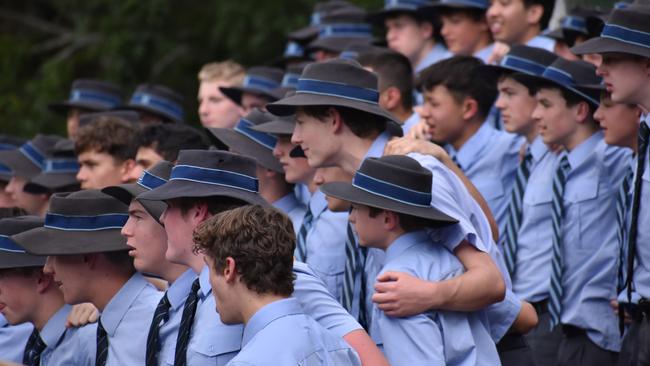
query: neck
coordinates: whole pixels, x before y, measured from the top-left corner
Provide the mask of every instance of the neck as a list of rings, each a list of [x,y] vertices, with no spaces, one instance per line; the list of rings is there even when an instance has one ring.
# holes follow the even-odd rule
[[[167,262],[165,265],[165,270],[161,273],[161,277],[165,280],[170,284],[174,282],[177,278],[185,272],[188,268],[187,266]]]
[[[388,111],[396,117],[403,123],[408,119],[410,118],[413,112],[412,110],[408,110],[404,108],[401,105],[396,108],[389,110]]]
[[[530,144],[536,139],[539,134],[538,130],[535,124],[532,124],[532,127],[527,131],[522,134],[525,138],[528,143]]]
[[[33,325],[39,332],[42,331],[47,322],[53,317],[55,313],[61,309],[65,305],[62,293],[57,289],[50,288],[43,295],[39,297],[38,307],[32,321]]]
[[[519,40],[515,41],[514,45],[515,44],[525,44],[537,36],[541,33],[540,27],[539,25],[535,25],[528,28],[527,30],[522,36]]]
[[[426,41],[425,45],[421,48],[419,52],[415,54],[411,60],[414,69],[415,68],[426,58],[426,57],[433,49],[435,45],[435,41],[433,39]]]
[[[111,300],[127,282],[133,274],[120,273],[105,271],[89,281],[97,286],[95,293],[90,302],[98,309],[100,313],[103,312],[106,307]]]
[[[400,228],[395,228],[395,229],[387,233],[385,237],[385,240],[381,248],[381,249],[386,250],[400,237],[406,233],[405,231]]]
[[[282,198],[291,192],[291,188],[284,180],[284,176],[279,175],[275,178],[264,179],[261,183],[259,187],[260,191],[259,195],[271,204]]]
[[[200,274],[205,264],[203,257],[203,255],[199,254],[198,255],[191,253],[191,257],[189,259],[185,264],[192,269],[195,273]]]
[[[467,123],[466,126],[463,130],[460,136],[455,140],[451,142],[451,146],[452,145],[456,151],[459,151],[466,142],[479,130],[483,123],[477,119],[475,119]]]
[[[269,304],[287,298],[279,295],[271,294],[265,294],[259,295],[255,293],[249,293],[249,295],[244,297],[240,306],[243,322],[246,326],[250,320],[260,309]]]
[[[485,32],[475,46],[472,52],[472,55],[475,54],[485,48],[492,43],[492,40],[489,34],[490,33]]]
[[[594,126],[586,125],[586,124],[581,126],[568,138],[566,142],[562,144],[567,151],[572,151],[578,146],[595,134],[598,130],[598,128]]]
[[[360,138],[350,132],[350,137],[341,145],[347,148],[339,150],[339,158],[337,164],[342,169],[351,176],[357,171],[374,141],[378,136],[377,134],[370,138]]]

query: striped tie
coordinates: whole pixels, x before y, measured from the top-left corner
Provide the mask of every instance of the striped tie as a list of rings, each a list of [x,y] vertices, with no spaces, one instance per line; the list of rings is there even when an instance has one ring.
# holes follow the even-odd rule
[[[532,155],[530,151],[530,147],[528,147],[524,158],[520,163],[516,175],[515,183],[512,191],[508,208],[508,219],[505,226],[505,236],[502,237],[502,246],[507,269],[511,277],[514,277],[516,268],[517,240],[521,222],[522,214],[523,198],[530,173],[530,166],[532,162]]]
[[[313,219],[313,215],[311,209],[308,204],[307,209],[303,219],[302,224],[298,233],[296,251],[295,253],[297,261],[306,262],[307,258],[307,234],[312,227]]]
[[[159,342],[159,332],[161,324],[162,323],[167,321],[169,316],[169,310],[171,306],[166,293],[165,293],[158,305],[155,311],[149,331],[147,340],[146,353],[146,366],[157,366],[157,356],[160,347]]]
[[[366,295],[367,279],[367,275],[364,269],[365,264],[367,256],[367,247],[359,247],[358,252],[359,257],[360,273],[360,279],[361,285],[360,285],[359,308],[359,322],[362,327],[368,331],[370,330],[371,315],[367,308],[366,303]]]
[[[46,345],[40,336],[39,331],[35,328],[29,338],[24,351],[23,360],[23,364],[29,366],[38,366],[40,363],[40,358],[42,353],[45,349]]]
[[[187,359],[186,357],[188,344],[190,337],[191,329],[194,319],[196,311],[198,299],[198,290],[201,288],[198,277],[193,283],[189,294],[186,300],[183,311],[176,345],[174,366],[185,366]]]
[[[570,166],[566,154],[561,159],[553,181],[552,190],[553,188],[552,215],[553,243],[552,252],[552,269],[550,285],[550,291],[549,312],[551,316],[551,329],[559,324],[562,308],[562,297],[563,293],[562,282],[562,269],[563,265],[562,254],[562,223],[564,215],[563,195],[567,176],[570,170]]]
[[[109,343],[107,334],[103,326],[100,318],[98,322],[97,330],[96,343],[97,341],[96,351],[95,366],[105,366],[107,360]]]
[[[347,227],[347,234],[345,246],[346,258],[344,275],[342,297],[342,306],[350,313],[352,313],[352,307],[354,295],[354,287],[357,270],[357,253],[356,242],[351,225],[348,222]]]
[[[633,283],[634,262],[636,254],[636,245],[638,225],[638,216],[641,200],[641,184],[645,166],[645,160],[648,154],[648,148],[650,136],[650,129],[647,125],[648,121],[640,123],[639,127],[638,156],[637,160],[636,177],[634,183],[633,198],[628,240],[627,267],[627,273],[626,284],[628,301],[631,302],[632,289]]]
[[[456,155],[454,152],[452,155],[451,153],[451,158],[454,164],[457,165],[460,170],[463,170],[462,166],[461,166],[456,157]]]
[[[619,293],[625,288],[625,259],[627,250],[625,240],[627,228],[626,227],[626,215],[630,202],[630,198],[629,194],[630,186],[634,173],[631,167],[628,167],[627,172],[619,189],[617,196],[616,205],[617,234],[619,246],[619,261],[617,281],[617,293]]]

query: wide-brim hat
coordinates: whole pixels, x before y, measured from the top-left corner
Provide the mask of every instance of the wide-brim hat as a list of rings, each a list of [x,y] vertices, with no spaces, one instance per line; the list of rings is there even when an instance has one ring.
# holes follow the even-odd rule
[[[425,11],[427,15],[430,15],[437,11],[447,8],[448,9],[476,9],[480,10],[487,11],[490,5],[490,1],[484,0],[438,0],[430,3],[430,4],[423,7],[423,11]]]
[[[276,67],[262,66],[257,66],[249,69],[241,86],[225,87],[219,87],[220,91],[235,103],[241,106],[241,98],[243,93],[248,93],[263,96],[273,101],[277,99],[276,98],[273,91],[281,86],[281,83],[285,72],[281,69]]]
[[[271,93],[275,99],[273,100],[278,100],[284,97],[290,92],[295,92],[299,78],[302,73],[307,65],[312,62],[302,62],[294,64],[288,66],[284,74],[280,87],[275,89]]]
[[[90,113],[80,116],[79,121],[79,127],[83,127],[95,121],[100,118],[114,118],[123,120],[135,126],[140,120],[140,114],[135,110],[112,110],[110,111],[106,111],[94,113]]]
[[[353,203],[392,211],[433,221],[431,226],[443,226],[457,223],[459,221],[431,206],[432,172],[422,167],[416,160],[404,155],[390,155],[379,158],[369,158],[364,161],[359,169],[354,175],[352,183],[342,182],[333,182],[322,185],[320,189],[324,194]]]
[[[25,249],[14,241],[11,236],[36,228],[43,226],[44,219],[36,216],[22,216],[20,217],[7,218],[0,220],[0,269],[18,268],[43,266],[47,258],[43,256],[38,256],[27,253]]]
[[[270,134],[277,135],[292,135],[295,125],[295,117],[296,116],[292,115],[279,117],[280,116],[275,116],[268,122],[251,127],[253,130]]]
[[[122,109],[141,111],[160,116],[177,123],[182,123],[184,119],[183,97],[178,93],[166,86],[154,84],[141,84],[136,88],[127,105],[119,107]]]
[[[7,165],[0,164],[0,183],[6,183],[10,181],[13,175],[13,173],[10,167],[6,166]]]
[[[42,193],[49,193],[66,191],[69,192],[80,190],[80,185],[76,178],[76,176],[80,168],[75,152],[75,144],[73,140],[69,139],[60,139],[54,146],[52,152],[52,156],[46,159],[43,170],[37,175],[30,179],[23,189],[25,192],[37,194]]]
[[[161,186],[169,180],[174,164],[164,160],[157,163],[150,169],[143,172],[136,183],[123,184],[104,188],[102,192],[115,198],[127,205],[129,205],[133,199],[137,199],[138,196],[153,189]],[[167,207],[165,201],[143,200],[138,200],[149,214],[158,221]]]
[[[386,0],[382,9],[369,15],[366,20],[382,28],[384,25],[384,21],[388,18],[403,14],[408,14],[418,19],[425,19],[429,13],[422,11],[424,7],[431,4],[431,1],[425,0]]]
[[[97,190],[84,190],[72,193],[55,193],[50,200],[50,208],[46,215],[44,226],[11,237],[30,253],[37,255],[69,255],[121,251],[130,249],[126,244],[126,240],[121,234],[121,229],[128,219],[128,206],[116,199]]]
[[[650,6],[637,4],[633,4],[628,7],[620,9],[614,9],[602,30],[600,36],[589,40],[571,48],[571,52],[577,55],[590,54],[595,53],[599,54],[608,53],[620,53],[640,56],[646,58],[650,58],[650,21]]]
[[[47,157],[52,155],[54,147],[58,141],[62,140],[62,137],[51,135],[38,135],[23,145],[19,148],[14,150],[0,151],[0,164],[7,166],[12,170],[13,176],[19,176],[24,178],[31,179],[42,171],[45,167]]]
[[[256,174],[257,162],[252,158],[225,151],[189,150],[180,150],[177,163],[173,169],[168,182],[159,187],[153,189],[138,196],[138,200],[149,200],[164,201],[182,198],[202,198],[223,196],[238,199],[251,204],[267,205],[266,201],[259,195],[259,184]]]
[[[0,151],[13,150],[18,148],[28,140],[19,137],[8,135],[4,135],[0,134]]]
[[[496,83],[501,74],[505,72],[518,73],[535,76],[541,76],[547,67],[551,65],[559,56],[552,52],[540,48],[523,45],[514,45],[510,50],[500,61],[498,65],[480,65],[477,70],[477,74],[491,79],[490,81]]]
[[[105,81],[86,79],[80,79],[73,82],[69,98],[64,101],[48,105],[49,109],[57,113],[65,113],[71,108],[79,108],[91,111],[102,111],[111,109],[119,106],[122,102],[122,92],[120,88],[114,84]]]
[[[387,129],[392,135],[399,136],[403,135],[400,121],[390,113],[379,106],[379,93],[377,89],[377,76],[373,73],[364,69],[359,63],[353,60],[332,59],[321,63],[316,63],[308,65],[301,76],[295,94],[284,98],[276,102],[267,105],[267,110],[278,116],[287,116],[295,114],[296,108],[306,106],[336,106],[345,107],[361,111],[384,118],[387,122]]]
[[[330,0],[332,1],[321,2],[316,4],[310,19],[310,24],[307,26],[291,32],[287,35],[289,39],[304,45],[318,36],[319,32],[319,26],[325,21],[330,21],[333,19],[344,18],[350,15],[354,15],[365,16],[365,10],[346,1],[338,0]]]
[[[256,109],[241,119],[233,129],[227,128],[210,128],[209,131],[232,151],[247,156],[254,158],[261,166],[279,173],[284,174],[282,166],[278,160],[273,154],[273,150],[277,142],[277,138],[270,134],[254,130],[253,127],[265,123],[275,116]]]

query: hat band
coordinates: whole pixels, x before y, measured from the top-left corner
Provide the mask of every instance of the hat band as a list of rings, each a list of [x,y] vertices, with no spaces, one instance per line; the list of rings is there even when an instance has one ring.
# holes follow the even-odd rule
[[[548,67],[544,72],[542,76],[547,79],[555,82],[570,90],[586,99],[595,105],[599,105],[599,101],[590,96],[585,93],[578,90],[575,85],[576,84],[572,76],[566,72],[562,70],[558,69],[554,67]]]
[[[178,120],[183,120],[183,108],[178,104],[167,99],[160,98],[154,95],[146,93],[135,93],[132,97],[130,101],[131,104],[136,105],[149,107],[171,116]]]
[[[11,144],[5,143],[0,143],[0,151],[2,151],[13,150],[17,148],[17,146]]]
[[[510,55],[506,55],[501,62],[501,66],[510,69],[528,74],[535,75],[542,75],[546,68],[542,65],[524,58],[519,57]]]
[[[581,17],[571,16],[566,16],[561,22],[561,28],[566,29],[573,30],[587,34],[588,32],[585,18]]]
[[[26,253],[26,252],[23,248],[18,245],[8,236],[4,235],[0,235],[0,251],[5,252],[22,253]]]
[[[276,138],[269,134],[253,130],[250,128],[255,125],[247,120],[242,118],[235,127],[234,130],[242,134],[258,143],[262,145],[268,149],[273,150],[277,142],[277,138]]]
[[[254,193],[258,193],[258,179],[247,175],[224,170],[206,168],[188,165],[177,165],[172,169],[170,181],[177,180],[181,180],[233,188],[243,190]]]
[[[248,88],[260,90],[267,92],[269,92],[279,87],[279,84],[275,81],[265,77],[254,75],[248,75],[244,77],[243,86],[244,88]]]
[[[304,49],[298,43],[294,42],[288,42],[285,49],[284,54],[283,52],[284,57],[302,57],[304,54]]]
[[[406,204],[421,207],[431,207],[431,203],[432,197],[430,192],[421,192],[413,190],[381,180],[372,177],[364,174],[358,171],[354,176],[352,184],[355,187],[370,193],[376,195],[395,201]]]
[[[122,102],[120,98],[113,95],[94,90],[72,89],[70,94],[69,101],[73,102],[82,102],[97,103],[105,105],[108,108],[113,108],[118,106]]]
[[[359,23],[357,24],[335,24],[323,25],[319,33],[319,38],[372,38],[372,30],[370,24]]]
[[[355,60],[359,55],[360,54],[356,51],[353,51],[348,50],[344,51],[339,54],[339,58],[349,60]]]
[[[443,0],[439,3],[443,4],[456,5],[463,5],[468,7],[472,7],[482,9],[487,9],[489,6],[489,2],[485,1],[477,0]]]
[[[22,154],[41,170],[44,168],[45,162],[45,157],[38,148],[31,143],[32,142],[27,142],[20,147],[19,150]]]
[[[645,32],[631,29],[624,27],[612,24],[606,24],[602,30],[601,37],[613,39],[626,43],[646,48],[650,48],[650,33]]]
[[[420,0],[384,0],[384,10],[389,10],[397,8],[401,9],[410,10],[416,10],[420,7],[427,4],[427,2]]]
[[[80,170],[80,165],[76,159],[48,159],[45,163],[45,167],[43,170],[44,173],[76,173]]]
[[[321,24],[322,20],[322,13],[320,12],[313,12],[310,17],[310,25],[312,26],[316,26]]]
[[[166,180],[156,176],[145,170],[139,178],[137,184],[148,190],[151,190],[161,186],[167,182]]]
[[[120,229],[124,226],[128,219],[128,214],[108,214],[92,216],[69,216],[52,213],[47,213],[45,219],[44,227],[52,229],[67,231],[97,231],[115,229]]]
[[[283,87],[292,88],[296,89],[300,75],[301,74],[287,73],[286,73],[283,78],[281,86]]]
[[[300,78],[298,84],[296,94],[300,93],[332,96],[369,103],[374,105],[378,105],[379,94],[376,90],[359,87],[356,86],[311,79],[306,79]]]
[[[0,165],[0,174],[12,174],[13,171],[8,166],[1,164]]]

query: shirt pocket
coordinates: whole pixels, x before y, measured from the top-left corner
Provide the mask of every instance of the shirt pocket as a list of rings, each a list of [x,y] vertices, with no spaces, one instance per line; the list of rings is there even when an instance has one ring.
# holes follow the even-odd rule
[[[202,357],[209,358],[214,358],[221,356],[232,358],[238,353],[241,347],[242,333],[242,326],[216,326],[207,328],[200,334],[194,333],[194,336],[199,338],[192,342],[191,340],[189,347],[191,352],[195,353]]]
[[[328,290],[337,300],[339,298],[342,286],[343,276],[345,269],[345,263],[346,259],[344,254],[324,253],[313,257],[313,261],[311,260],[308,261],[309,266],[313,269],[317,276],[325,283]]]
[[[523,220],[531,225],[527,226],[534,228],[539,233],[546,230],[551,230],[552,200],[553,200],[552,189],[552,184],[550,180],[547,181],[539,182],[526,191],[523,199],[524,205]],[[544,227],[540,226],[545,223]]]
[[[569,198],[570,204],[577,206],[574,208],[569,208],[565,207],[565,231],[566,236],[565,245],[574,245],[580,252],[593,252],[601,246],[606,239],[602,230],[599,225],[603,224],[599,218],[600,215],[608,209],[602,205],[609,205],[613,203],[612,198],[605,200],[605,197],[599,197],[599,181],[597,177],[580,181],[580,189],[577,189]],[[614,212],[615,208],[612,204],[609,208],[610,212]],[[573,224],[577,222],[577,227]],[[571,226],[567,228],[567,223]]]

